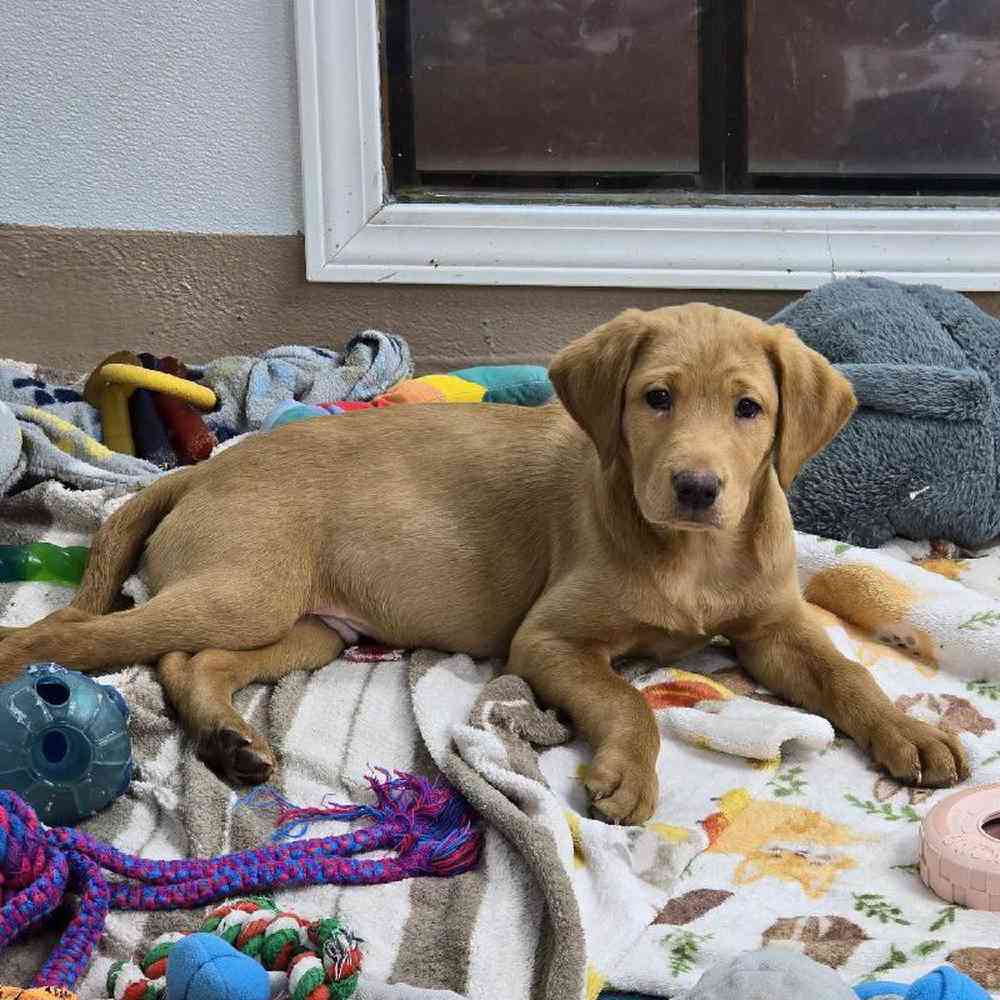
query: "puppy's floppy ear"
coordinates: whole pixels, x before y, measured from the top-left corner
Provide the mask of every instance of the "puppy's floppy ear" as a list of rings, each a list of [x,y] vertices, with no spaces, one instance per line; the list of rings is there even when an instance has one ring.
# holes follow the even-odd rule
[[[833,367],[822,355],[808,347],[788,327],[774,326],[765,333],[765,345],[777,380],[779,395],[778,427],[775,446],[775,464],[781,488],[787,490],[804,463],[821,450],[833,439],[849,419],[857,404],[850,382]]]
[[[611,321],[565,347],[556,356],[548,372],[558,395],[568,412],[594,442],[603,466],[610,466],[620,450],[622,434],[621,423],[625,385],[641,346],[649,332],[640,309],[628,309]]]

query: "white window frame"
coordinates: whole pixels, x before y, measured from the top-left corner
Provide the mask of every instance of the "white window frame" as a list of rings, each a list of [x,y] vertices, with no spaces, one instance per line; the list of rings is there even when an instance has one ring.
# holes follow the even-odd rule
[[[965,291],[1000,291],[1000,210],[981,208],[709,207],[395,203],[391,200],[384,165],[377,0],[296,0],[307,276],[312,281],[464,284],[805,290],[842,276],[874,273],[904,282],[930,282]]]

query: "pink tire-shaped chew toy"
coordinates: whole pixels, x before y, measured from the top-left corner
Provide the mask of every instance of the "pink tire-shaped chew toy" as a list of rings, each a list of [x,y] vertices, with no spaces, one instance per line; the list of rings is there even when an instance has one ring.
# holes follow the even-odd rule
[[[934,892],[944,900],[974,909],[1000,912],[1000,823],[1000,783],[970,788],[950,795],[935,806],[924,819],[920,829],[921,845],[919,867],[922,880]]]

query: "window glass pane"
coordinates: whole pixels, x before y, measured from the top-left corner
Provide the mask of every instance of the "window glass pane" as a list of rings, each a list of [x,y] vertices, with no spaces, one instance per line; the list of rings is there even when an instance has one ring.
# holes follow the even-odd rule
[[[896,174],[987,174],[1000,172],[1000,2],[996,0],[897,0],[888,4],[862,0],[747,0],[748,169],[753,173]]]
[[[416,169],[421,172],[693,172],[699,168],[697,0],[413,0],[409,3],[414,121],[413,138]]]

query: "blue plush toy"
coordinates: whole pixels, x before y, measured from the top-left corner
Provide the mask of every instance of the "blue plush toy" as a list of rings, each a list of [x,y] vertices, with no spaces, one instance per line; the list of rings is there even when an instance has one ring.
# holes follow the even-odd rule
[[[971,979],[950,966],[942,966],[929,974],[919,979],[909,986],[891,982],[868,982],[855,987],[855,992],[861,1000],[870,1000],[870,998],[899,996],[911,1000],[991,1000],[985,990]]]
[[[271,993],[269,976],[261,964],[239,951],[222,938],[208,933],[198,933],[184,937],[173,946],[167,959],[166,974],[167,1000],[269,1000]]]
[[[53,663],[31,665],[17,680],[0,687],[0,786],[15,791],[32,806],[41,820],[51,826],[69,826],[107,806],[125,791],[132,778],[131,746],[128,731],[128,708],[119,691]]]

